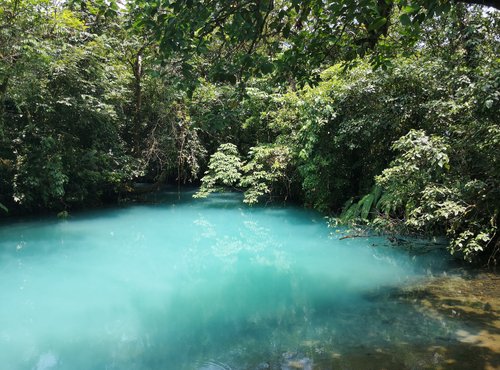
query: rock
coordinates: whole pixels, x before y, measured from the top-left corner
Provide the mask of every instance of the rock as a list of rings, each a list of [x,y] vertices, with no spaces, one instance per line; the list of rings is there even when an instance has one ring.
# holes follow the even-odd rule
[[[313,370],[313,362],[310,358],[306,357],[301,357],[295,354],[288,352],[283,355],[284,361],[281,367],[281,370]]]
[[[443,355],[439,354],[440,353],[435,352],[433,356],[433,357],[432,361],[434,365],[437,365],[443,361]]]

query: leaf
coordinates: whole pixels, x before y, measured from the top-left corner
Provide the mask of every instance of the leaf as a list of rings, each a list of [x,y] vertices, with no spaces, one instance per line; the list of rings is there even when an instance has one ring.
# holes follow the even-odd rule
[[[345,203],[343,207],[343,212],[347,211],[347,210],[353,203],[353,199],[352,197],[348,199]]]
[[[420,9],[421,8],[420,5],[414,4],[409,4],[411,5],[407,5],[402,8],[402,12],[408,14],[412,14],[417,13]]]
[[[1,203],[0,204],[0,210],[1,208],[4,212],[8,213],[8,208],[6,207]]]
[[[354,203],[356,204],[352,204],[346,211],[342,213],[340,217],[344,222],[349,221],[354,219],[358,216],[359,212],[359,203]]]
[[[358,204],[359,204],[361,208],[360,213],[360,217],[363,219],[367,219],[375,199],[374,195],[370,193],[366,195],[362,198]]]
[[[376,185],[374,185],[373,190],[372,188],[371,194],[373,194],[374,198],[373,203],[376,205],[382,194],[382,189],[380,186]]]
[[[411,22],[410,17],[406,14],[402,14],[400,17],[400,21],[403,26],[407,26],[411,24]]]
[[[380,17],[378,18],[368,26],[368,29],[369,31],[378,29],[387,23],[387,19],[384,17]]]
[[[274,68],[274,66],[273,64],[269,62],[266,62],[261,64],[260,69],[264,74],[268,74],[272,72]]]

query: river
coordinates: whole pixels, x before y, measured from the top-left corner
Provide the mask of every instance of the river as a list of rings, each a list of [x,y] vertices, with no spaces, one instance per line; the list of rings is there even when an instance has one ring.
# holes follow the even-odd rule
[[[74,214],[64,221],[54,217],[12,221],[0,225],[0,368],[7,370],[30,369],[170,369],[174,370],[299,369],[493,369],[499,366],[498,278],[493,274],[476,274],[461,267],[443,250],[421,252],[397,248],[381,235],[343,239],[345,229],[330,229],[320,214],[294,206],[245,207],[238,194],[216,194],[205,200],[194,200],[190,191],[180,194],[165,192],[158,195],[152,204],[137,204]]]

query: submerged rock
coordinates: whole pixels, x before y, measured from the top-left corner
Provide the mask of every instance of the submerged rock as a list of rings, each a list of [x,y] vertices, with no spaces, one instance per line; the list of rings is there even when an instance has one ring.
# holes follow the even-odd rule
[[[266,370],[271,368],[270,364],[267,362],[262,362],[264,363],[260,363],[256,368],[256,370]]]
[[[310,358],[306,357],[302,357],[297,354],[288,352],[283,355],[284,359],[283,364],[282,362],[281,370],[313,370],[313,362]]]
[[[406,289],[409,297],[416,292],[419,297],[416,303],[427,316],[434,317],[438,320],[451,319],[450,328],[456,325],[450,337],[446,339],[446,353],[441,355],[447,360],[451,361],[461,357],[466,350],[476,353],[481,353],[481,356],[472,357],[477,361],[485,361],[484,369],[495,368],[500,368],[500,286],[500,278],[496,273],[485,273],[460,276],[446,276],[429,279]],[[467,365],[457,365],[457,369],[467,368]],[[442,340],[444,338],[438,337],[436,339]],[[454,351],[455,347],[461,351]]]

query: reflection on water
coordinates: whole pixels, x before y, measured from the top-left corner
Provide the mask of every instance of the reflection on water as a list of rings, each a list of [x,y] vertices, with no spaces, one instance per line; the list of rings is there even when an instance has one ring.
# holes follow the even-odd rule
[[[0,369],[240,369],[429,368],[444,366],[448,358],[443,350],[462,343],[459,334],[471,329],[452,317],[422,309],[419,297],[400,293],[423,280],[450,274],[447,255],[439,250],[418,256],[391,247],[383,238],[373,237],[339,240],[339,234],[327,228],[321,215],[297,208],[267,207],[246,208],[236,194],[217,195],[203,201],[190,199],[189,192],[181,195],[165,193],[157,197],[158,203],[75,215],[68,221],[21,222],[0,227]]]

